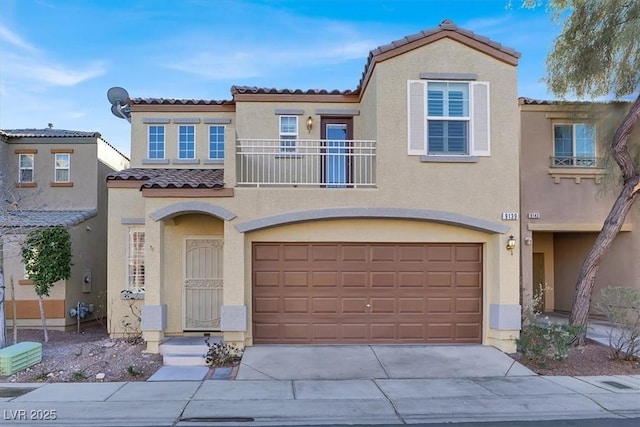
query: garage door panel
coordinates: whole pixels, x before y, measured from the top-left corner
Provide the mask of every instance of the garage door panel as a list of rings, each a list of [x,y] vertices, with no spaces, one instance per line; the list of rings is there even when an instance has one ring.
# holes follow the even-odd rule
[[[286,297],[282,299],[283,301],[283,311],[286,313],[307,313],[309,310],[308,298],[298,298]]]
[[[396,313],[396,298],[370,298],[370,311],[372,314],[383,313]]]
[[[468,246],[460,245],[455,247],[455,261],[460,262],[476,262],[478,263],[482,261],[481,249],[479,245]]]
[[[368,325],[364,323],[347,323],[341,325],[341,329],[342,335],[343,340],[357,340],[364,341],[368,339]]]
[[[254,287],[278,287],[280,279],[280,273],[277,271],[259,271],[254,274]]]
[[[370,282],[372,287],[378,287],[393,288],[395,284],[395,278],[396,276],[394,272],[372,272],[370,276]]]
[[[398,288],[412,288],[423,287],[426,281],[425,276],[423,271],[414,271],[404,272],[400,271],[402,272],[398,272]]]
[[[455,282],[457,287],[467,287],[480,288],[482,281],[481,273],[477,272],[455,272]]]
[[[456,298],[455,302],[456,312],[457,313],[481,314],[481,302],[480,298]]]
[[[482,334],[482,246],[474,244],[446,244],[254,243],[253,278],[253,305],[254,343],[480,343]]]
[[[334,297],[319,297],[312,299],[312,314],[317,314],[324,313],[322,314],[331,313],[338,313],[338,298]]]
[[[305,245],[284,245],[282,249],[283,256],[282,259],[284,261],[307,261],[309,257],[308,252],[308,247]]]
[[[321,272],[315,271],[311,273],[311,286],[316,287],[338,287],[338,273],[335,271]]]
[[[310,325],[306,323],[284,323],[282,326],[283,337],[286,339],[308,341],[310,334]]]
[[[366,305],[368,304],[368,299],[360,297],[358,298],[346,298],[341,298],[342,308],[342,313],[347,314],[363,314],[367,313],[367,309]]]
[[[366,288],[368,283],[368,274],[365,272],[341,272],[341,282],[343,288]]]
[[[367,262],[368,249],[366,245],[352,245],[348,246],[341,246],[342,254],[341,260],[344,262]]]
[[[453,282],[453,274],[449,271],[431,271],[426,273],[426,281],[428,287],[443,287],[452,288]]]
[[[448,297],[441,298],[427,298],[427,313],[452,313],[454,310],[454,302],[452,298]]]
[[[280,313],[281,309],[279,303],[281,299],[274,297],[255,297],[253,307],[256,313]]]
[[[305,271],[285,271],[282,273],[283,285],[287,287],[308,287],[308,273]]]

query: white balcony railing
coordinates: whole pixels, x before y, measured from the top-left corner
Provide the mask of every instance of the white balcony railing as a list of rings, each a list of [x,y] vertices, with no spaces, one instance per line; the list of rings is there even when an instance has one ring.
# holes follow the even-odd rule
[[[551,156],[551,167],[572,167],[595,168],[604,168],[604,159],[597,157],[573,156]]]
[[[340,188],[375,187],[376,183],[376,142],[368,140],[282,140],[260,139],[238,139],[237,144],[237,185],[264,186],[296,186]]]

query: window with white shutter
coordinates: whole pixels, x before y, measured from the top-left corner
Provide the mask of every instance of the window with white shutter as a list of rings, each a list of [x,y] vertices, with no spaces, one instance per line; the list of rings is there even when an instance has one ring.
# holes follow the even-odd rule
[[[489,103],[489,82],[447,81],[421,81],[408,81],[408,155],[446,156],[490,156]]]

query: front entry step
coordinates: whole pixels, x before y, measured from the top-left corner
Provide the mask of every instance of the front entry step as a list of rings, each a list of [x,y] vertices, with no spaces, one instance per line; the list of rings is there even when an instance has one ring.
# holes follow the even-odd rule
[[[165,340],[159,347],[159,353],[163,355],[163,364],[169,366],[206,366],[205,355],[207,354],[208,348],[205,342],[206,337],[202,336],[188,336],[186,337],[171,337]],[[208,337],[210,345],[221,340],[221,337]]]

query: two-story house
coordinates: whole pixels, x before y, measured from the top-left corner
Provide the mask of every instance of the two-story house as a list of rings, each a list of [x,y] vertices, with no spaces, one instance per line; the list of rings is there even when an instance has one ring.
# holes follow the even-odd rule
[[[14,315],[9,284],[13,280],[16,323],[18,327],[32,327],[41,325],[38,298],[31,282],[26,275],[20,252],[26,233],[37,228],[61,225],[68,228],[72,238],[73,263],[71,278],[55,283],[49,298],[44,298],[44,308],[48,326],[55,329],[64,329],[75,324],[78,320],[70,315],[70,311],[81,303],[96,310],[95,315],[106,317],[107,190],[105,181],[108,174],[129,167],[128,159],[103,139],[99,133],[57,129],[50,127],[43,129],[22,129],[0,130],[0,191],[2,195],[0,202],[0,260],[7,288],[5,306],[8,324],[12,324]],[[93,315],[84,318],[88,321]]]
[[[156,352],[164,337],[194,333],[220,333],[226,341],[244,345],[263,343],[480,343],[513,352],[520,327],[519,284],[519,116],[515,74],[520,53],[444,20],[438,27],[417,33],[371,51],[356,90],[336,91],[232,87],[232,100],[128,99],[132,131],[131,168],[108,176],[109,197],[108,282],[112,336],[125,335],[134,310],[141,310],[141,326],[149,351]]]
[[[530,294],[539,296],[541,311],[570,312],[573,302],[576,284],[583,261],[594,243],[619,191],[616,181],[618,168],[613,159],[607,159],[607,146],[611,144],[613,133],[630,107],[630,103],[578,103],[534,100],[522,98],[520,102],[521,126],[521,160],[522,268],[523,286]],[[640,288],[640,226],[640,212],[635,205],[627,216],[621,232],[615,239],[598,272],[593,296],[597,297],[601,289],[608,286],[623,286]],[[631,140],[638,139],[640,130],[636,130]]]

